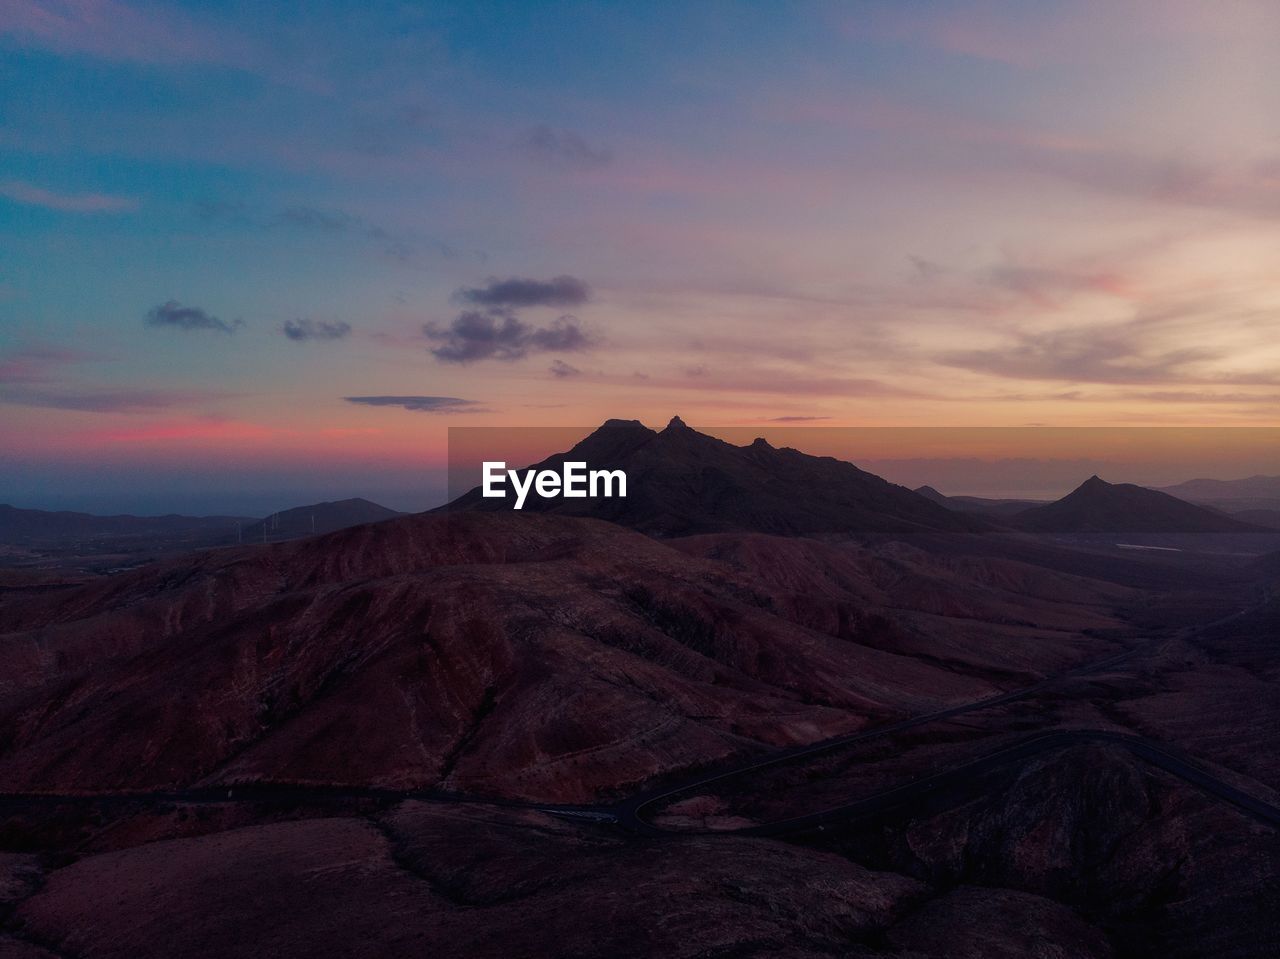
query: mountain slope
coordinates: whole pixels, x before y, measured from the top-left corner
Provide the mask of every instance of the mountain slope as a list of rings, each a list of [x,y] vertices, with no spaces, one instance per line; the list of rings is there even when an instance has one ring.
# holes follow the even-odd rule
[[[1130,484],[1109,484],[1095,475],[1065,497],[1051,504],[1026,510],[1016,515],[1013,521],[1019,528],[1035,532],[1067,533],[1084,532],[1129,533],[1213,533],[1258,532],[1259,528],[1208,509],[1185,502],[1165,493]]]
[[[987,528],[982,520],[954,512],[900,486],[834,458],[810,456],[793,449],[776,449],[762,439],[742,448],[695,431],[676,417],[659,433],[635,421],[610,420],[568,452],[550,457],[534,468],[558,470],[564,461],[585,461],[590,469],[623,469],[627,474],[628,497],[608,499],[539,499],[531,494],[523,509],[570,515],[591,515],[662,538],[740,529],[782,535],[862,532],[975,531]],[[477,488],[454,501],[447,510],[501,511],[511,508],[506,500],[484,499]]]

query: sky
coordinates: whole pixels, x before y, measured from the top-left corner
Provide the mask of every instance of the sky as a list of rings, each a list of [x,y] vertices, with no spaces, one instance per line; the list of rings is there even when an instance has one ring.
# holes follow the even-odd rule
[[[1280,422],[1280,4],[1267,0],[761,3],[136,3],[123,0],[4,0],[0,23],[0,499],[23,507],[260,513],[318,499],[362,494],[399,508],[424,508],[442,497],[448,427],[585,426],[613,417],[723,427],[840,426],[1273,427]]]

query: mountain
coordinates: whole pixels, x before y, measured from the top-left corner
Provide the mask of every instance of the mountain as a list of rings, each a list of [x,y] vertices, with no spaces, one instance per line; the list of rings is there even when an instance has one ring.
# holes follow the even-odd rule
[[[1255,475],[1251,477],[1234,480],[1223,480],[1203,478],[1190,480],[1173,486],[1159,488],[1161,491],[1185,500],[1196,502],[1215,502],[1233,500],[1280,500],[1280,476]]]
[[[920,495],[835,458],[811,456],[789,448],[775,449],[762,438],[743,448],[697,432],[675,416],[663,431],[653,431],[637,421],[610,420],[566,453],[554,455],[532,468],[558,470],[564,461],[585,461],[590,469],[621,469],[627,474],[628,494],[625,498],[567,499],[530,496],[523,509],[569,515],[591,515],[662,538],[731,530],[749,530],[780,535],[839,533],[944,531],[971,532],[988,528],[981,520],[946,509]],[[450,510],[504,511],[510,508],[507,500],[482,498],[478,487],[444,508]]]
[[[278,512],[244,527],[242,537],[244,543],[261,542],[265,541],[275,541],[331,532],[353,526],[390,519],[404,514],[362,498],[351,498],[345,500],[312,504]]]
[[[137,516],[125,514],[101,516],[78,512],[24,509],[0,503],[0,544],[52,544],[103,539],[168,537],[195,532],[234,536],[235,526],[244,518],[228,516],[187,516],[172,514],[157,516]]]
[[[1162,492],[1130,484],[1110,484],[1095,475],[1071,493],[1056,502],[1022,511],[1013,518],[1014,524],[1023,530],[1051,533],[1086,532],[1121,533],[1216,533],[1259,532],[1260,528],[1209,509],[1191,504]]]
[[[1161,491],[1190,502],[1215,508],[1232,514],[1247,510],[1280,510],[1280,476],[1258,475],[1236,480],[1196,479],[1170,487],[1161,488]]]
[[[997,499],[969,496],[946,496],[930,485],[916,488],[916,493],[944,507],[958,511],[982,515],[992,519],[1006,519],[1035,506],[1042,505],[1040,501],[1013,499]]]

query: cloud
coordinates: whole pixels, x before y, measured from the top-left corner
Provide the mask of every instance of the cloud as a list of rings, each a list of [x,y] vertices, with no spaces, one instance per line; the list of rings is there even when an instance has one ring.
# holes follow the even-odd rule
[[[154,308],[147,313],[145,321],[149,326],[178,328],[187,331],[207,329],[225,333],[232,333],[243,325],[243,320],[237,319],[229,323],[197,307],[185,307],[175,301],[171,300]]]
[[[261,230],[290,229],[336,237],[345,236],[368,242],[386,256],[403,263],[412,263],[420,258],[420,254],[446,259],[456,259],[464,255],[459,250],[444,242],[409,231],[391,228],[371,222],[358,215],[339,210],[297,205],[273,212],[250,209],[245,203],[220,200],[200,200],[193,205],[193,213],[206,223],[221,223],[237,227]],[[468,253],[483,261],[483,253]]]
[[[572,131],[555,129],[545,125],[538,125],[526,130],[516,145],[529,154],[558,167],[577,169],[596,169],[609,165],[613,159],[613,153],[605,148],[592,147],[580,136]]]
[[[285,322],[282,326],[282,332],[289,339],[296,342],[317,341],[331,341],[343,339],[349,335],[352,329],[349,323],[342,321],[335,322],[315,321],[308,319],[293,319]]]
[[[375,395],[371,396],[350,396],[342,398],[347,402],[360,405],[379,407],[398,407],[409,411],[433,413],[464,413],[485,412],[477,402],[453,397],[409,395]]]
[[[283,224],[306,229],[330,232],[343,232],[359,226],[362,221],[358,218],[340,211],[326,211],[309,207],[294,206],[284,209],[277,218]]]
[[[32,345],[0,357],[0,383],[6,384],[48,382],[56,368],[97,358],[90,354],[53,345]]]
[[[463,312],[446,328],[432,323],[424,324],[423,331],[427,338],[444,344],[431,350],[432,355],[443,362],[464,364],[484,359],[515,361],[533,352],[569,352],[587,349],[593,342],[574,316],[561,316],[547,327],[534,327],[522,321],[508,309],[491,309],[486,311],[468,310]]]
[[[1100,271],[1076,271],[1052,268],[1004,265],[988,270],[983,278],[989,285],[1020,295],[1039,306],[1052,307],[1060,297],[1080,293],[1098,293],[1122,298],[1131,295],[1126,278],[1116,272]]]
[[[1222,352],[1204,347],[1186,347],[1153,352],[1149,348],[1151,320],[1142,320],[1107,328],[1089,327],[1017,334],[1014,343],[1006,347],[949,352],[938,358],[945,365],[1012,379],[1138,385],[1176,383],[1225,383],[1266,385],[1276,382],[1274,377],[1262,375],[1209,373],[1196,370],[1197,365],[1223,359]]]
[[[224,398],[229,394],[210,392],[151,390],[107,389],[68,390],[22,387],[0,387],[0,403],[40,408],[102,413],[147,413]]]
[[[788,423],[830,420],[831,416],[793,415],[770,418],[769,422]]]
[[[946,274],[947,270],[944,266],[926,258],[916,255],[909,255],[908,259],[912,267],[912,277],[922,282],[931,282]]]
[[[582,374],[581,370],[559,359],[555,359],[551,365],[549,371],[553,377],[561,379],[576,377]]]
[[[233,32],[187,14],[162,9],[162,5],[130,3],[119,0],[8,0],[0,6],[0,32],[23,46],[64,55],[86,55],[110,61],[173,65],[189,68],[194,65],[222,65],[298,83],[313,79],[281,64],[277,52],[246,34]]]
[[[487,285],[477,288],[463,288],[454,295],[463,302],[485,307],[504,307],[519,308],[541,306],[561,308],[579,306],[590,300],[591,292],[586,282],[571,276],[561,275],[545,281],[523,278],[489,279]]]
[[[63,212],[78,213],[107,213],[128,211],[137,208],[137,202],[129,198],[98,193],[87,193],[71,194],[54,192],[23,181],[9,180],[0,182],[0,194],[17,203]]]

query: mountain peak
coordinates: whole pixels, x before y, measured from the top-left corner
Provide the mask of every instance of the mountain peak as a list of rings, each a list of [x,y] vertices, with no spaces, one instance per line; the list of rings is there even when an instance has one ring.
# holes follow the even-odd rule
[[[691,428],[677,415],[670,420],[665,429],[666,430],[688,430]]]
[[[1033,532],[1070,533],[1078,532],[1111,534],[1122,533],[1221,533],[1257,531],[1257,527],[1179,499],[1168,494],[1131,484],[1111,484],[1094,475],[1069,494],[1053,503],[1028,509],[1015,516],[1017,526]]]

